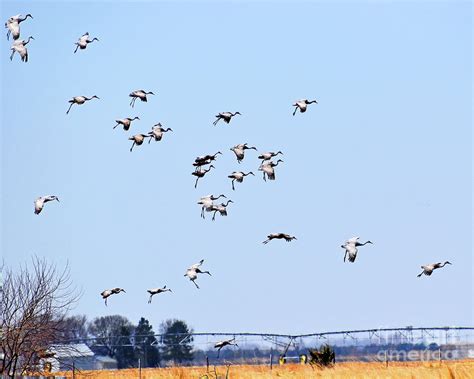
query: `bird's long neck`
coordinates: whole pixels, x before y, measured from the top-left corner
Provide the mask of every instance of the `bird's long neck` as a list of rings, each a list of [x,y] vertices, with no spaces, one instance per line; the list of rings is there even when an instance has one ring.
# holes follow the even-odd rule
[[[371,243],[371,241],[367,241],[363,243],[358,244],[360,245],[358,246],[363,246],[369,243]]]
[[[27,45],[30,41],[32,38],[31,36],[29,37],[28,38],[23,44],[23,45]]]
[[[444,263],[439,265],[439,268],[441,268],[445,266],[447,263],[448,265],[448,262],[444,262]]]
[[[227,207],[228,205],[231,201],[229,199],[225,204],[224,206]]]

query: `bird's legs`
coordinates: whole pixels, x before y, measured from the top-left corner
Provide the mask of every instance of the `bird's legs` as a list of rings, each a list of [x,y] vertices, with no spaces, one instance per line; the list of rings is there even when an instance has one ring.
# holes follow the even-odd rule
[[[266,181],[266,175],[264,171],[263,174],[263,180]]]
[[[266,244],[271,241],[270,240],[270,239],[268,239],[266,240],[261,243]]]
[[[76,49],[75,47],[74,53],[76,53],[79,47],[79,44],[78,43],[74,43],[76,44]]]
[[[71,103],[66,113],[67,114],[68,114],[70,110],[74,103]]]
[[[194,280],[192,280],[192,281],[197,288],[197,289],[201,289],[200,288]]]
[[[9,40],[9,39],[11,32],[9,29],[7,32],[7,40]]]
[[[220,348],[218,348],[217,360],[218,358],[219,360],[220,351],[222,348],[221,346]]]
[[[212,216],[212,221],[215,221],[215,218],[217,211],[214,211],[213,218]]]
[[[105,298],[105,304],[107,307],[107,298]]]
[[[346,261],[347,251],[346,249],[344,257],[344,263]]]
[[[132,99],[130,103],[130,104],[132,107],[133,109],[136,99],[136,97],[132,97]]]
[[[218,115],[217,118],[213,123],[214,126],[217,125],[217,124],[220,119],[220,118]]]
[[[293,111],[293,115],[294,117],[296,113],[298,109],[298,108],[296,105],[294,112]]]
[[[197,184],[198,184],[199,177],[198,177],[195,182],[195,186],[193,187],[197,188]]]
[[[424,269],[420,274],[417,275],[417,277],[421,277],[424,273]]]
[[[232,190],[235,190],[234,183],[235,179],[232,179]]]
[[[151,294],[149,299],[148,301],[149,305],[152,301],[153,294]]]
[[[135,147],[136,142],[134,141],[130,149],[130,152],[132,152],[134,145]]]
[[[114,129],[119,125],[121,124],[119,123],[118,123],[112,128]]]
[[[10,57],[10,60],[12,60],[15,53],[15,51],[16,50],[12,49],[12,53]]]

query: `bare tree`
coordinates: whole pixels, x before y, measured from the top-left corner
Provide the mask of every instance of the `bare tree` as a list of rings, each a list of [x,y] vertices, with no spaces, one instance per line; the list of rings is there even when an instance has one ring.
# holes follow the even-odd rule
[[[68,317],[63,320],[61,341],[77,343],[83,342],[83,343],[87,341],[89,336],[87,330],[87,319],[86,315],[75,315]]]
[[[117,359],[119,368],[128,367],[133,359],[130,358],[133,356],[133,349],[131,341],[131,337],[135,327],[126,317],[119,315],[107,315],[109,316],[98,317],[91,321],[88,326],[88,333],[95,338],[91,347],[93,351],[99,348],[104,349],[105,354],[109,356]]]
[[[21,265],[17,271],[2,265],[2,272],[3,276],[1,304],[1,323],[2,331],[1,340],[0,375],[14,377],[36,369],[35,365],[47,354],[48,348],[64,334],[64,321],[68,312],[79,298],[80,294],[72,285],[68,265],[62,270],[58,270],[54,264],[49,263],[44,259],[34,257],[29,265]]]

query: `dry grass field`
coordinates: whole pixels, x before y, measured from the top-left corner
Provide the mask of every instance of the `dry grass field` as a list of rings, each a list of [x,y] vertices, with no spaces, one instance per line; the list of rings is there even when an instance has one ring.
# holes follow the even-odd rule
[[[422,362],[410,362],[390,363],[388,367],[381,363],[364,363],[360,362],[348,363],[338,363],[332,368],[321,369],[317,368],[312,368],[308,365],[290,364],[279,366],[274,366],[272,370],[267,366],[233,365],[229,366],[228,378],[233,379],[273,378],[293,378],[297,379],[316,378],[390,378],[394,379],[409,378],[433,379],[438,378],[474,378],[474,360],[462,360],[464,361]],[[227,366],[218,366],[214,372],[213,366],[208,374],[205,367],[194,367],[151,369],[142,369],[141,374],[141,379],[202,378],[200,379],[226,378]],[[128,369],[124,370],[117,370],[91,371],[76,373],[75,379],[116,379],[139,378],[138,369]],[[72,373],[68,372],[62,374],[68,378],[72,378]]]

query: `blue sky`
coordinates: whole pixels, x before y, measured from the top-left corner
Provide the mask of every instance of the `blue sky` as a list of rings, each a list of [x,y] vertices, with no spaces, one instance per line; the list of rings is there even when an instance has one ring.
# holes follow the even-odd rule
[[[121,313],[135,322],[143,315],[156,327],[164,318],[183,318],[197,331],[241,331],[298,333],[385,326],[473,325],[472,234],[472,87],[472,7],[470,2],[178,2],[44,2],[2,2],[2,20],[19,13],[35,16],[21,24],[22,36],[36,37],[28,46],[30,62],[9,61],[11,41],[2,36],[2,253],[8,265],[17,266],[35,254],[62,265],[69,261],[74,282],[84,293],[74,312],[91,317]],[[249,151],[240,166],[229,148],[245,141],[262,151],[284,151],[283,162],[277,169],[277,181],[264,183],[258,169],[257,152]],[[199,196],[224,193],[232,200],[227,218],[200,219]],[[157,121],[174,130],[158,143],[146,144],[129,153],[131,134],[148,132]],[[191,164],[196,156],[222,151],[212,171],[194,188]],[[355,264],[344,264],[341,243],[355,234],[375,244],[361,248]],[[183,275],[187,267],[203,258],[212,277],[199,277],[199,291]],[[417,278],[421,264],[449,260],[454,264],[429,277]],[[48,204],[40,216],[33,215],[33,199],[43,194],[56,194],[62,202]],[[128,93],[139,88],[154,91],[148,102],[130,108]],[[293,117],[291,104],[299,98],[316,98],[320,103]],[[233,190],[227,175],[237,168],[256,172]],[[211,126],[217,111],[241,111],[229,125]],[[86,31],[100,40],[74,55],[74,43]],[[282,231],[296,236],[298,241],[262,243],[268,233]],[[98,95],[100,99],[75,107],[66,115],[69,99],[77,95]],[[167,284],[175,293],[157,296],[149,306],[145,289]],[[98,293],[118,285],[128,292],[111,298],[107,309]],[[114,127],[116,118],[140,116],[128,133]]]

